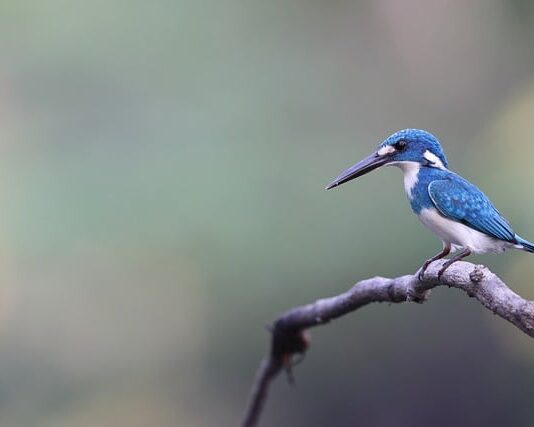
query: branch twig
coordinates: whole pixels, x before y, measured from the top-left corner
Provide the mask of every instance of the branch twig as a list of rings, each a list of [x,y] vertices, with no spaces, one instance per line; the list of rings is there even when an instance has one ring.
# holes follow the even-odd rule
[[[385,302],[394,303],[411,302],[422,303],[428,299],[432,288],[443,285],[463,290],[468,296],[476,298],[482,305],[497,315],[508,321],[530,336],[534,338],[534,301],[525,300],[515,293],[493,273],[484,267],[465,262],[457,262],[446,271],[439,282],[437,274],[444,260],[432,264],[425,274],[425,278],[421,281],[417,278],[417,274],[404,276],[392,279],[377,277],[356,283],[350,290],[339,295],[319,300],[311,304],[294,308],[277,318],[273,325],[270,352],[260,365],[241,427],[256,427],[267,398],[270,383],[284,368],[290,370],[293,356],[303,354],[310,345],[306,335],[307,329],[327,323],[332,320],[354,311],[372,302]]]

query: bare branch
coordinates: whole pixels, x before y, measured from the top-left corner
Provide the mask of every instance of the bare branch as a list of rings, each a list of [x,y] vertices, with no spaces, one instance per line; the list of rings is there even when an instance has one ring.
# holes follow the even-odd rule
[[[428,299],[431,289],[438,286],[447,286],[462,290],[479,301],[486,308],[511,323],[530,336],[534,338],[534,302],[523,299],[509,288],[494,274],[486,268],[465,262],[457,262],[448,269],[439,281],[436,276],[444,261],[439,261],[432,264],[425,274],[424,280],[420,281],[416,274],[390,279],[377,277],[356,283],[350,290],[339,295],[319,300],[311,304],[294,308],[277,318],[273,326],[270,353],[262,362],[257,374],[243,421],[241,427],[253,427],[257,425],[268,394],[270,384],[283,368],[290,369],[293,357],[306,351],[309,345],[306,333],[307,329],[323,324],[356,310],[372,302],[385,302],[394,303],[411,302],[422,303]]]

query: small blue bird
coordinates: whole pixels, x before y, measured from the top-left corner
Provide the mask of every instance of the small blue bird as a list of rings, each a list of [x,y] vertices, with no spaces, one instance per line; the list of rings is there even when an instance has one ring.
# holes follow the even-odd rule
[[[380,144],[377,151],[343,172],[325,188],[329,190],[382,166],[397,166],[404,172],[404,187],[413,211],[424,225],[440,237],[443,242],[443,250],[425,262],[418,273],[421,280],[430,263],[445,257],[456,250],[462,251],[444,263],[438,274],[438,279],[454,263],[474,253],[498,253],[510,248],[518,249],[534,253],[534,244],[525,240],[515,233],[508,222],[499,212],[484,193],[465,179],[448,169],[448,161],[437,138],[428,132],[417,129],[405,129],[395,133]]]

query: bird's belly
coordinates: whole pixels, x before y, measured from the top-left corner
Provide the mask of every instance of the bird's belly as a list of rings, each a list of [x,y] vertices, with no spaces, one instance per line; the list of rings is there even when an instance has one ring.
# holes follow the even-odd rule
[[[453,249],[457,249],[458,247],[467,248],[476,253],[495,252],[502,252],[506,249],[515,246],[511,243],[496,239],[458,222],[447,218],[442,215],[435,209],[427,209],[422,210],[418,216],[421,222],[428,228],[436,234],[445,242],[453,245]]]

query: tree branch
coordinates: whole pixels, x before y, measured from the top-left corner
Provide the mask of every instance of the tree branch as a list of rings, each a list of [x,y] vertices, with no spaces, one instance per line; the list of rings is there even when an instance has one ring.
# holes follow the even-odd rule
[[[350,290],[339,295],[319,300],[314,303],[294,308],[277,318],[272,328],[271,346],[269,354],[261,363],[253,386],[249,401],[241,427],[253,427],[257,425],[268,394],[270,383],[283,369],[291,370],[293,357],[298,354],[302,354],[308,349],[307,329],[327,323],[332,320],[354,311],[372,302],[385,302],[394,303],[411,302],[422,303],[428,299],[431,289],[438,286],[446,286],[463,290],[468,296],[476,298],[484,307],[511,323],[530,336],[534,338],[534,302],[523,299],[509,288],[494,274],[486,268],[465,262],[457,262],[448,269],[439,281],[436,275],[445,260],[432,263],[425,274],[424,280],[420,281],[416,274],[390,279],[377,277],[356,283]]]

